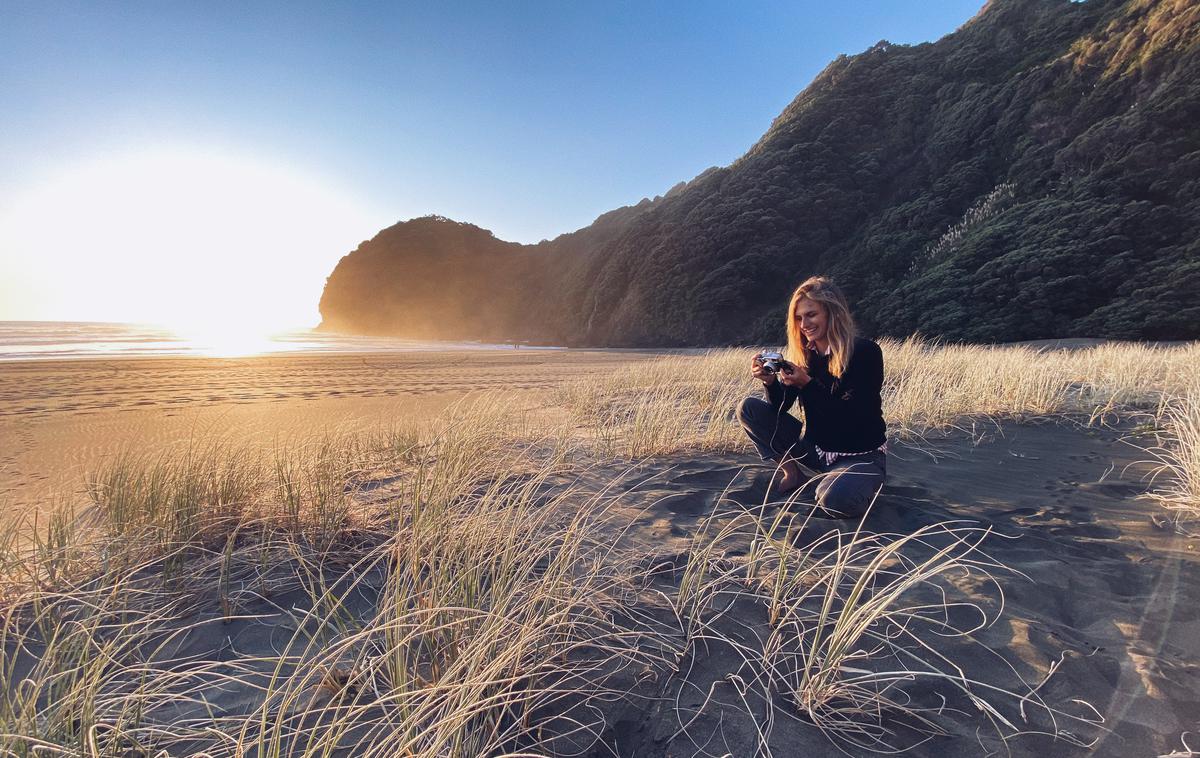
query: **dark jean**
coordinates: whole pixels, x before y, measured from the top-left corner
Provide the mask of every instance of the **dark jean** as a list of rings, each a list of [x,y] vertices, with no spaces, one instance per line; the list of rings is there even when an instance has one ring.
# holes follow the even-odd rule
[[[794,460],[817,474],[809,483],[815,483],[814,493],[817,506],[831,516],[859,518],[864,514],[886,479],[886,453],[874,451],[839,458],[830,465],[824,463],[812,445],[803,438],[803,423],[787,412],[778,412],[770,403],[759,397],[747,397],[738,406],[737,417],[764,460],[775,461]]]

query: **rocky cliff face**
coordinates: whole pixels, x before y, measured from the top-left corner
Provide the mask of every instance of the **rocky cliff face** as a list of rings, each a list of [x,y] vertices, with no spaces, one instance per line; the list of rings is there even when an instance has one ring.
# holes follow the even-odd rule
[[[416,219],[385,230],[342,259],[329,278],[321,303],[323,326],[347,331],[444,338],[519,339],[582,345],[699,345],[780,341],[783,304],[792,286],[812,273],[832,273],[846,289],[867,332],[901,336],[915,331],[955,339],[994,341],[1077,336],[1167,339],[1200,336],[1200,12],[1191,0],[993,0],[965,27],[935,43],[908,47],[879,43],[863,54],[836,59],[778,117],[757,144],[731,166],[712,169],[661,197],[603,215],[587,228],[532,247],[503,242],[477,227],[436,218]]]

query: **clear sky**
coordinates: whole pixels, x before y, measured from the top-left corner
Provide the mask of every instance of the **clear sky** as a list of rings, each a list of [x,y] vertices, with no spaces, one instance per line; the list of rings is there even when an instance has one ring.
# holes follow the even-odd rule
[[[505,239],[531,243],[582,227],[602,212],[665,192],[671,185],[738,158],[827,63],[841,53],[856,54],[883,38],[898,44],[936,40],[977,13],[982,0],[893,0],[830,2],[512,2],[447,3],[59,2],[0,0],[0,315],[0,319],[207,320],[217,306],[244,317],[250,308],[273,311],[272,325],[316,323],[316,296],[337,259],[387,224],[432,212],[477,224]]]

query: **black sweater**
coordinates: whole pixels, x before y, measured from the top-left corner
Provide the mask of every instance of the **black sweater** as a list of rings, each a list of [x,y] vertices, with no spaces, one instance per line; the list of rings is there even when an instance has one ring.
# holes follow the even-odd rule
[[[881,392],[883,377],[882,351],[876,342],[861,337],[855,339],[853,355],[841,379],[828,372],[828,357],[810,351],[808,372],[812,380],[802,388],[787,386],[777,379],[765,388],[768,401],[781,413],[787,411],[799,397],[805,413],[804,439],[827,452],[862,453],[876,449],[886,442],[886,427],[882,413]]]

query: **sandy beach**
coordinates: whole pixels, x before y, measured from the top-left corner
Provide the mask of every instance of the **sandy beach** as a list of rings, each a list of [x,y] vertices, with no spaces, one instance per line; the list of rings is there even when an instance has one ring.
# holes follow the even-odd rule
[[[269,445],[276,439],[309,434],[324,429],[383,425],[396,420],[429,417],[473,393],[504,391],[533,410],[546,405],[543,392],[566,380],[652,357],[649,353],[618,351],[570,351],[523,349],[518,351],[449,353],[308,354],[236,358],[118,358],[99,360],[0,362],[0,502],[8,512],[44,507],[77,497],[86,474],[105,458],[128,447],[138,450],[161,448],[196,438],[227,437],[230,441]]]
[[[1185,749],[1183,735],[1200,727],[1200,581],[1197,540],[1175,531],[1149,493],[1146,429],[1130,418],[1106,424],[1064,416],[1023,422],[978,420],[890,447],[888,482],[860,528],[883,544],[919,533],[897,565],[913,566],[950,544],[948,525],[984,538],[966,561],[905,592],[900,608],[926,608],[901,625],[880,624],[872,655],[847,662],[842,678],[899,665],[943,673],[907,676],[886,690],[905,708],[878,716],[878,743],[919,755],[1160,756]],[[536,745],[523,736],[501,744],[549,755],[662,757],[786,755],[869,754],[801,712],[782,685],[790,664],[770,642],[780,631],[759,583],[766,537],[808,553],[796,565],[823,561],[859,533],[854,522],[792,519],[804,506],[779,503],[767,491],[772,471],[746,449],[640,457],[572,448],[572,458],[535,476],[501,467],[448,498],[442,536],[482,518],[483,556],[498,541],[529,539],[556,521],[603,510],[581,540],[608,548],[568,569],[611,578],[597,623],[607,643],[536,654],[529,681],[554,681],[565,665],[578,665],[618,696],[534,699],[525,718],[540,723]],[[385,425],[392,420],[429,419],[473,392],[499,394],[506,412],[572,421],[553,390],[578,379],[599,381],[654,355],[635,351],[521,351],[512,353],[319,355],[230,359],[133,359],[0,364],[0,492],[11,514],[81,502],[83,475],[123,448],[165,450],[200,435],[268,446],[281,437]],[[416,560],[450,545],[415,546],[362,518],[336,534],[346,546],[303,559],[294,547],[260,549],[235,535],[202,550],[180,588],[163,588],[155,574],[131,579],[175,599],[130,660],[160,657],[162,692],[146,699],[146,719],[185,731],[210,719],[235,721],[264,708],[290,726],[283,745],[337,743],[322,718],[348,725],[347,742],[376,727],[377,711],[341,711],[338,698],[385,685],[366,669],[387,604],[390,570],[380,557],[407,546]],[[415,493],[413,473],[368,472],[345,489],[365,514],[408,508]],[[330,635],[327,648],[290,657],[276,705],[259,697],[280,656],[311,634]],[[317,617],[310,584],[314,570],[324,577],[342,615]],[[882,653],[886,636],[910,633],[910,659]],[[695,618],[685,612],[698,576],[711,592]],[[500,527],[508,510],[532,521],[526,535]],[[176,738],[171,754],[188,754],[206,743],[196,736]],[[411,696],[442,699],[435,672]],[[533,588],[559,548],[549,550],[529,571]],[[20,654],[14,670],[33,673],[33,656]],[[879,575],[867,594],[889,592],[887,575]],[[527,480],[536,487],[513,502]],[[570,688],[593,686],[585,676]]]

